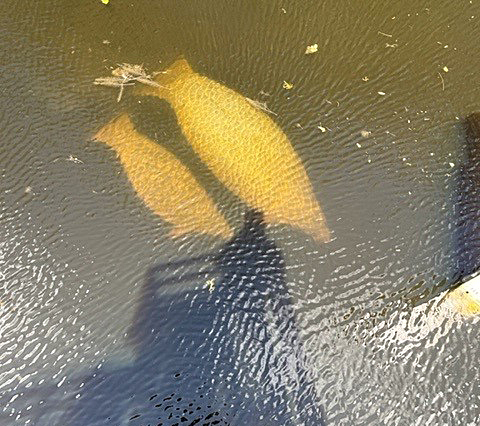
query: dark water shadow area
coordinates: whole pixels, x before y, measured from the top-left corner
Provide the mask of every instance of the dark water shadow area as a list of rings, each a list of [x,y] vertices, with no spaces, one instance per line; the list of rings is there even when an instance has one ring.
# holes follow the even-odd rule
[[[152,267],[147,273],[138,298],[132,301],[137,307],[127,340],[133,349],[132,362],[116,365],[114,360],[108,358],[94,370],[70,375],[62,387],[48,383],[30,388],[17,388],[22,400],[36,401],[30,417],[35,425],[69,425],[74,426],[97,425],[241,425],[248,424],[271,425],[325,425],[325,414],[315,388],[314,368],[309,364],[295,320],[295,314],[286,279],[286,266],[283,253],[267,235],[261,213],[250,210],[216,178],[199,159],[182,135],[173,112],[166,102],[152,98],[139,100],[130,98],[126,108],[139,131],[174,153],[188,168],[237,232],[232,239],[213,252],[200,256],[178,253],[177,257]],[[5,420],[12,419],[4,412]]]
[[[45,385],[35,389],[23,389],[20,393],[42,395],[43,403],[34,408],[38,414],[36,425],[51,424],[75,426],[96,425],[233,425],[325,425],[324,418],[309,364],[305,356],[285,278],[285,262],[281,252],[265,233],[265,226],[259,213],[250,210],[246,215],[243,228],[217,252],[194,258],[186,258],[153,267],[146,274],[128,340],[135,350],[132,363],[117,367],[106,364],[87,374],[67,381],[68,393],[61,408],[49,404],[48,399],[64,391],[53,385]]]
[[[480,241],[479,237],[480,233],[480,113],[476,112],[469,115],[461,122],[461,131],[464,137],[465,144],[464,151],[464,159],[459,169],[458,180],[458,191],[455,205],[457,213],[457,224],[455,230],[455,239],[457,243],[456,251],[457,255],[458,269],[457,277],[459,280],[476,272],[480,269]]]

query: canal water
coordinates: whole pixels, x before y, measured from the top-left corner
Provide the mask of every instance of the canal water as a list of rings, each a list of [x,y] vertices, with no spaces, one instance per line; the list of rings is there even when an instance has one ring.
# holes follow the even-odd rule
[[[459,261],[470,248],[458,243],[459,182],[466,158],[464,118],[480,109],[480,5],[479,1],[325,2],[307,1],[124,1],[26,1],[0,4],[0,424],[5,425],[215,425],[480,425],[478,320],[459,318],[441,308],[438,297],[460,276]],[[166,102],[137,97],[129,86],[117,103],[118,89],[92,85],[96,77],[108,76],[119,63],[143,64],[149,72],[165,70],[177,57],[185,57],[198,72],[258,102],[264,102],[302,160],[333,237],[331,243],[321,243],[288,226],[265,226],[259,213],[246,211],[228,189],[214,182],[215,201],[235,229],[232,239],[194,234],[172,239],[171,225],[149,210],[136,194],[115,153],[92,136],[110,120],[127,110],[138,129],[174,152],[183,151],[183,161],[209,186],[211,172],[195,158]],[[318,44],[316,52],[305,55],[306,47]],[[472,258],[479,251],[472,237]]]

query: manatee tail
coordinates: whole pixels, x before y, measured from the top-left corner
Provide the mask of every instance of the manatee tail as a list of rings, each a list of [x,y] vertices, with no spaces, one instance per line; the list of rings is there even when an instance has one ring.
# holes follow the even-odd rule
[[[316,241],[320,243],[327,243],[332,241],[332,237],[331,232],[327,225],[325,218],[321,215],[314,217],[292,218],[288,218],[284,216],[280,216],[274,212],[267,212],[265,215],[265,222],[271,224],[285,224],[291,226],[300,230],[311,236]]]
[[[162,71],[154,72],[154,77],[153,79],[154,85],[146,84],[136,87],[135,93],[139,95],[156,96],[162,98],[168,99],[170,92],[169,86],[179,78],[194,72],[186,59],[182,58],[179,58],[172,63],[166,70]]]
[[[323,220],[318,223],[314,223],[310,228],[305,230],[318,242],[328,243],[328,242],[332,241],[332,237],[331,232],[326,223],[324,220]]]

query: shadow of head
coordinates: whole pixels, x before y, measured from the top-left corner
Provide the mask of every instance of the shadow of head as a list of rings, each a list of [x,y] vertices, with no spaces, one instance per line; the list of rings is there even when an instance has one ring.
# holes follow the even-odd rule
[[[274,419],[275,424],[309,424],[307,419],[315,419],[315,425],[322,425],[324,421],[311,377],[305,369],[300,337],[296,326],[292,302],[287,288],[285,260],[279,248],[267,236],[262,214],[251,210],[246,213],[243,226],[234,237],[216,252],[157,265],[148,272],[141,292],[136,315],[129,334],[139,363],[151,363],[154,358],[160,371],[162,362],[168,361],[169,367],[174,366],[179,379],[164,387],[188,400],[198,398],[198,390],[208,384],[217,411],[223,411],[226,404],[230,407],[228,411],[236,420],[233,424],[261,424],[262,417]],[[152,357],[152,347],[162,352],[156,357]]]

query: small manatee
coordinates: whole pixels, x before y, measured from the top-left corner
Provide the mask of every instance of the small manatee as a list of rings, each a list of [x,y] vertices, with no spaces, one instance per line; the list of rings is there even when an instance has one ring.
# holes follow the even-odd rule
[[[95,139],[103,142],[115,150],[130,182],[138,195],[151,210],[173,226],[170,236],[178,236],[191,233],[201,233],[230,239],[233,235],[232,230],[218,210],[204,189],[200,186],[187,167],[181,162],[169,151],[136,130],[128,114],[124,113],[107,124],[95,135]]]

